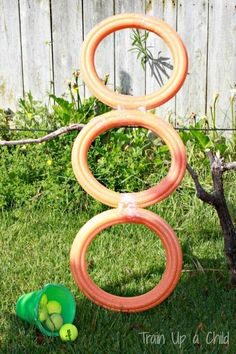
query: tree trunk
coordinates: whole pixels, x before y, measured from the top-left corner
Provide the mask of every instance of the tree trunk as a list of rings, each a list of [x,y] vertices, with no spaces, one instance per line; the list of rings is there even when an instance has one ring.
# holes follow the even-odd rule
[[[227,265],[229,270],[230,282],[231,286],[236,286],[236,233],[235,228],[232,221],[226,201],[224,192],[223,177],[223,161],[220,157],[215,156],[210,152],[208,155],[210,159],[211,163],[211,168],[213,183],[214,192],[213,192],[215,204],[214,205],[218,215],[224,237],[224,250],[226,258]]]
[[[231,217],[229,212],[224,193],[223,178],[223,172],[232,169],[236,169],[235,163],[228,164],[224,164],[223,160],[216,156],[210,151],[207,152],[208,156],[210,160],[211,165],[211,169],[213,184],[213,192],[211,193],[207,192],[202,186],[199,181],[197,173],[193,170],[189,164],[187,164],[187,169],[189,173],[193,179],[197,192],[198,198],[214,207],[217,213],[219,218],[222,231],[224,238],[224,250],[227,264],[229,272],[230,282],[230,286],[236,287],[236,231]]]
[[[221,201],[215,207],[216,210],[219,218],[224,237],[224,250],[226,258],[228,269],[229,269],[230,283],[232,286],[236,287],[236,234],[235,230],[224,196],[222,197],[221,195]]]

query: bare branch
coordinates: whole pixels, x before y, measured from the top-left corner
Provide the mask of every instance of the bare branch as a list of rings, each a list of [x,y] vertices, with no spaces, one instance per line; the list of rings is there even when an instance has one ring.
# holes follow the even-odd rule
[[[192,178],[194,182],[196,189],[198,198],[207,203],[210,204],[214,205],[215,204],[215,200],[214,196],[206,191],[202,186],[199,181],[198,176],[197,174],[189,164],[187,164],[187,170]]]
[[[206,153],[209,159],[211,165],[211,169],[213,167],[218,167],[223,172],[230,170],[235,170],[236,168],[236,161],[231,162],[227,163],[224,163],[224,159],[216,156],[215,157],[212,151],[208,149],[207,151],[206,149]],[[215,166],[215,162],[216,164],[218,166]]]
[[[224,159],[217,154],[214,154],[212,151],[208,150],[206,152],[210,161],[211,173],[212,174],[213,186],[214,191],[213,194],[218,204],[221,204],[222,200],[224,196],[223,183],[223,171]]]
[[[222,169],[223,173],[225,171],[232,170],[236,169],[236,161],[232,161],[234,162],[225,163],[222,165]]]
[[[22,145],[36,143],[36,144],[51,140],[63,134],[65,134],[75,130],[81,130],[84,126],[84,124],[83,124],[76,123],[69,126],[60,128],[51,133],[48,134],[42,137],[34,139],[32,138],[19,140],[5,141],[0,141],[0,146],[1,146]]]
[[[224,237],[224,249],[230,276],[230,284],[232,287],[236,287],[236,232],[231,215],[230,214],[225,197],[224,192],[223,180],[222,176],[224,171],[231,169],[236,169],[236,162],[224,163],[223,159],[218,156],[213,154],[209,149],[206,153],[207,153],[210,162],[213,184],[213,193],[210,194],[205,191],[199,182],[196,172],[192,169],[190,165],[187,165],[187,169],[194,181],[197,192],[197,196],[202,200],[207,203],[212,204],[216,211],[218,215]]]

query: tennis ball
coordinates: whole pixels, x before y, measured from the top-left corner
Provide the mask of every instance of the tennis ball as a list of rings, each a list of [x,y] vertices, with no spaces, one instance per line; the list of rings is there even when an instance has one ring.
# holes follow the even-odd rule
[[[45,294],[43,294],[40,300],[40,305],[45,306],[46,306],[46,305],[48,301],[47,295]]]
[[[61,315],[57,314],[53,314],[46,318],[45,324],[50,331],[56,331],[60,329],[62,327],[63,323],[63,319]]]
[[[41,306],[40,304],[38,312],[38,318],[40,322],[41,322],[45,321],[48,316],[48,311],[46,306]]]
[[[50,314],[55,313],[60,314],[62,309],[61,306],[62,305],[58,302],[53,300],[51,302],[50,300],[47,304],[48,313]]]
[[[76,327],[72,324],[64,324],[60,329],[59,334],[62,341],[73,341],[77,338],[78,334],[78,331]]]
[[[52,331],[52,332],[56,330],[54,324],[51,320],[51,316],[47,317],[47,318],[45,322],[45,324],[48,330]]]

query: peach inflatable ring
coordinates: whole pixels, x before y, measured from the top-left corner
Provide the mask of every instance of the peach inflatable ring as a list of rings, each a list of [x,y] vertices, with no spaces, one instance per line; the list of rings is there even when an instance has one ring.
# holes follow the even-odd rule
[[[168,175],[159,183],[155,186],[145,191],[133,193],[129,193],[132,202],[138,206],[143,208],[152,205],[165,198],[174,191],[181,181],[185,173],[186,167],[186,160],[185,147],[178,134],[170,124],[157,117],[150,113],[133,110],[121,110],[119,111],[111,111],[95,118],[90,121],[77,137],[74,143],[72,154],[72,164],[75,175],[81,186],[92,196],[104,204],[113,207],[117,207],[122,200],[122,194],[108,189],[94,178],[88,166],[87,157],[88,151],[91,144],[98,135],[109,129],[124,126],[140,126],[148,129],[152,131],[162,138],[169,148],[171,154],[172,160],[171,166]]]
[[[153,17],[137,14],[122,14],[107,18],[93,28],[84,41],[80,61],[80,66],[81,74],[89,90],[101,101],[114,108],[131,109],[137,109],[141,106],[147,110],[158,107],[173,97],[181,87],[186,77],[188,66],[188,61],[186,49],[182,41],[174,29],[164,22]],[[101,41],[112,32],[126,28],[133,28],[142,29],[153,32],[162,38],[169,48],[173,58],[174,64],[174,68],[171,77],[163,87],[158,91],[146,96],[132,96],[120,94],[112,91],[102,83],[96,71],[94,61],[96,49]]]
[[[115,311],[132,312],[138,312],[147,310],[159,304],[167,298],[175,288],[181,275],[182,263],[182,252],[177,238],[174,232],[168,224],[153,212],[143,209],[169,196],[179,185],[185,173],[186,167],[186,153],[184,145],[179,136],[172,126],[155,115],[139,110],[153,108],[162,104],[175,95],[182,85],[186,77],[188,64],[187,53],[183,43],[175,31],[165,23],[152,17],[135,14],[123,14],[108,18],[96,26],[88,35],[83,45],[80,64],[82,77],[90,90],[98,99],[114,108],[119,108],[91,120],[76,138],[72,151],[72,165],[76,178],[84,189],[96,199],[113,208],[94,217],[83,226],[73,242],[70,254],[70,265],[73,276],[79,288],[90,300],[99,305]],[[86,253],[90,244],[97,235],[107,228],[119,223],[135,223],[145,225],[157,235],[161,240],[166,253],[166,269],[159,283],[150,291],[142,295],[130,297],[122,297],[110,294],[99,288],[89,276],[86,261]],[[152,131],[160,137],[167,145],[171,154],[171,164],[168,174],[155,186],[144,191],[133,193],[118,193],[107,188],[96,180],[88,166],[88,151],[92,143],[98,135],[110,129],[122,126],[134,126],[143,127]],[[170,49],[174,60],[174,70],[168,82],[158,91],[150,95],[133,97],[119,94],[110,90],[102,83],[97,74],[94,64],[94,57],[97,46],[104,37],[117,30],[131,27],[144,29],[154,32],[164,40]]]
[[[146,310],[157,305],[170,295],[176,286],[180,277],[182,268],[182,254],[177,237],[169,225],[157,215],[150,211],[138,207],[134,214],[131,212],[123,213],[118,209],[112,209],[104,212],[94,217],[81,228],[73,243],[71,251],[71,265],[72,273],[78,285],[84,294],[91,300],[97,304],[109,309],[116,311],[131,312],[138,312]],[[131,297],[122,297],[110,294],[99,288],[93,281],[87,273],[86,252],[91,242],[97,234],[106,228],[119,223],[137,223],[145,225],[157,235],[161,240],[166,252],[166,268],[161,280],[152,290],[142,295]]]

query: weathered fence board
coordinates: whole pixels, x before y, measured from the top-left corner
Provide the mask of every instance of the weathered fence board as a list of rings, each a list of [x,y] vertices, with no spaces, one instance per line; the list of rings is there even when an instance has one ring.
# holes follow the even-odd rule
[[[132,38],[131,40],[132,33],[132,29],[125,29],[115,33],[115,68],[116,86],[117,90],[122,92],[126,94],[137,95],[145,95],[145,72],[142,68],[139,62],[136,62],[136,54],[129,51],[132,47]],[[131,1],[115,0],[115,14],[126,13],[145,13],[145,0],[135,1]]]
[[[171,0],[168,0],[164,2],[159,0],[154,0],[149,2],[149,6],[146,8],[147,14],[151,15],[168,23],[172,27],[176,30],[176,3]],[[165,43],[157,36],[153,34],[150,34],[147,43],[148,46],[152,47],[151,50],[154,56],[154,58],[158,58],[158,52],[161,56],[171,58],[167,63],[174,64],[169,50]],[[157,108],[157,114],[161,117],[173,121],[175,120],[175,96],[163,105]],[[159,90],[160,86],[153,76],[149,65],[147,65],[146,78],[146,92],[149,93]],[[160,75],[165,83],[166,79],[164,75]],[[171,71],[167,70],[168,75],[171,75]]]
[[[183,87],[177,95],[161,107],[157,108],[157,114],[176,123],[179,117],[184,118],[187,122],[192,113],[199,115],[204,114],[212,103],[214,93],[220,93],[217,125],[226,127],[230,119],[229,98],[231,89],[235,88],[236,82],[236,0],[139,0],[135,1],[109,0],[69,0],[59,2],[55,0],[0,0],[0,44],[2,51],[0,58],[0,107],[10,107],[14,109],[16,101],[25,92],[31,90],[34,97],[38,99],[44,100],[48,92],[54,90],[57,95],[62,95],[67,87],[67,79],[71,79],[73,71],[79,68],[79,55],[84,37],[97,23],[111,15],[128,12],[145,13],[156,17],[165,21],[177,30],[186,45],[189,56],[189,74]],[[110,35],[102,41],[96,52],[95,63],[98,74],[102,79],[106,73],[110,75],[109,82],[110,88],[134,95],[140,95],[158,90],[159,85],[148,62],[144,71],[134,53],[128,52],[131,47],[131,29],[126,29]],[[150,33],[147,43],[155,59],[161,56],[170,58],[169,63],[173,62],[167,47],[159,37]],[[86,88],[79,91],[87,97],[90,93]],[[166,70],[167,74],[171,76],[171,70]],[[162,74],[163,82],[168,79]]]
[[[65,93],[68,88],[68,80],[72,80],[72,73],[79,69],[79,59],[80,51],[83,40],[83,30],[82,7],[81,0],[69,0],[61,2],[59,7],[57,0],[51,0],[52,18],[52,27],[53,49],[54,86],[55,94],[58,95]],[[84,94],[83,87],[80,87],[80,93],[82,97]]]
[[[95,60],[96,70],[100,78],[104,78],[105,74],[109,74],[109,86],[112,90],[114,87],[114,36],[111,34],[103,40],[101,44],[98,47],[95,56]],[[93,1],[84,1],[84,32],[85,36],[94,26],[107,17],[112,16],[114,11],[113,6],[113,0],[97,0]],[[89,91],[85,86],[85,93],[88,97]]]
[[[51,31],[50,26],[50,7],[49,0],[36,0],[32,1],[24,0],[20,0],[20,18],[22,34],[22,46],[23,62],[24,84],[25,92],[30,91],[36,99],[41,99],[45,96],[47,92],[51,90],[53,78],[52,71]]]
[[[217,122],[218,126],[226,127],[229,122],[230,106],[229,101],[231,89],[236,88],[236,0],[230,0],[220,1],[210,0],[209,13],[209,40],[207,80],[207,104],[208,110],[213,101],[213,98],[216,93],[219,93],[219,102],[217,110]]]
[[[178,4],[178,22],[177,26],[179,34],[186,46],[188,51],[189,63],[188,75],[184,85],[176,97],[176,116],[189,118],[193,112],[195,114],[204,114],[205,110],[206,94],[206,76],[207,54],[207,33],[208,5],[206,0],[193,1],[184,2],[180,0]],[[189,94],[191,91],[192,95]]]
[[[19,28],[19,24],[18,1],[16,0],[11,1],[5,0],[0,0],[0,46],[1,50],[0,61],[0,107],[6,107],[10,106],[14,109],[16,104],[16,100],[23,95],[22,71],[21,62],[20,32]]]

